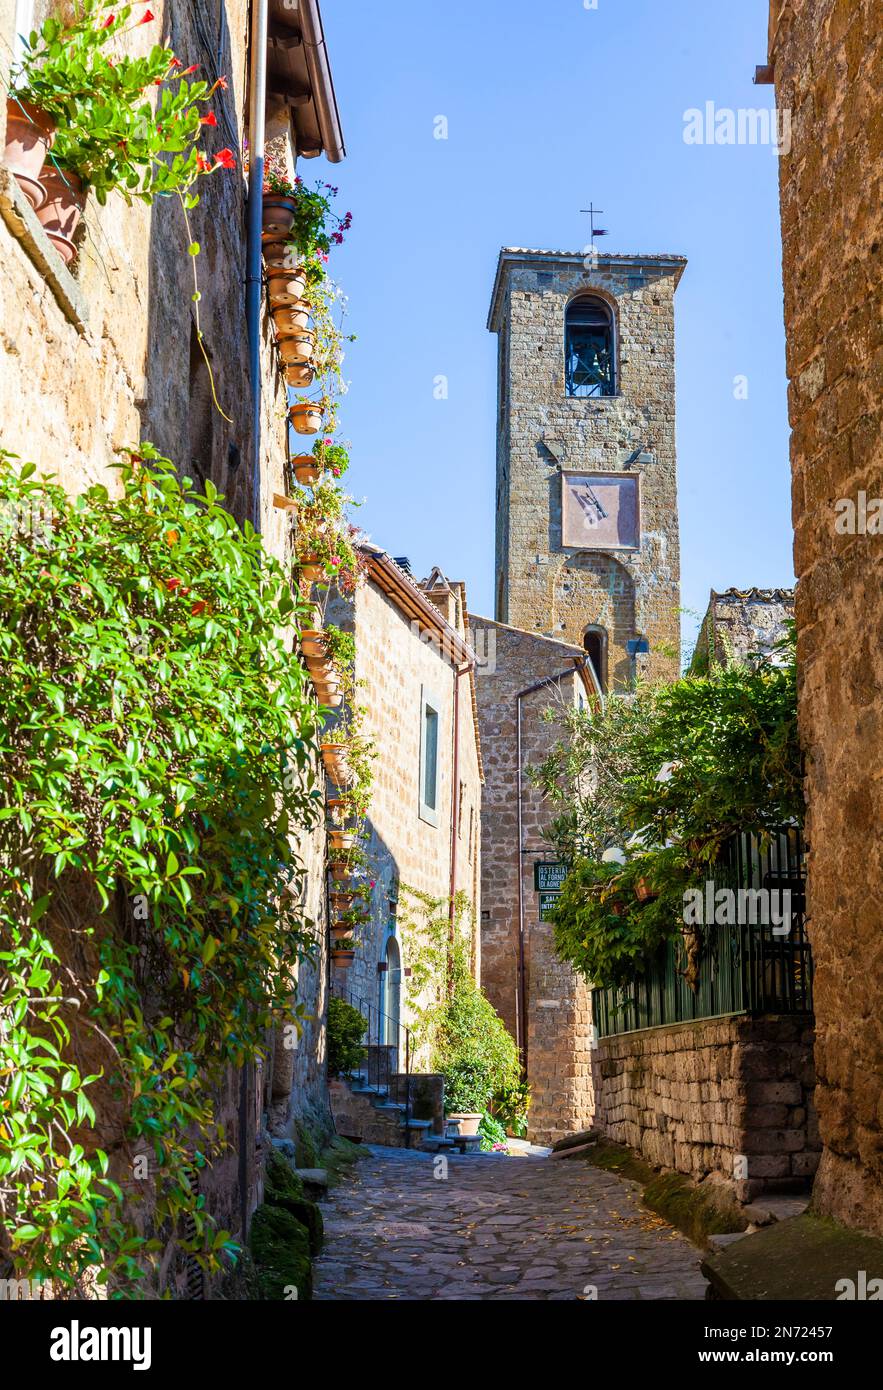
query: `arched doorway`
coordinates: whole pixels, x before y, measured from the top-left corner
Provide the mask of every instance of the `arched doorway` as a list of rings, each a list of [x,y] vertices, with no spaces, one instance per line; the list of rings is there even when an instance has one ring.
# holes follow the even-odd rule
[[[401,988],[402,980],[401,957],[399,946],[395,936],[390,936],[387,942],[385,956],[386,969],[381,975],[381,997],[380,1001],[381,1021],[381,1034],[383,1042],[388,1045],[397,1045],[399,1040],[399,1029],[401,1018]]]
[[[606,693],[607,687],[607,632],[605,628],[599,625],[591,625],[585,630],[583,644],[593,668],[601,691]]]

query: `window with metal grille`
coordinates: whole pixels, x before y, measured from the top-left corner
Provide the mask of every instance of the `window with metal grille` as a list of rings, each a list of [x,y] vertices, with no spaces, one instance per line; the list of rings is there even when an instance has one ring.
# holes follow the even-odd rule
[[[602,300],[592,296],[580,296],[569,303],[565,318],[565,378],[567,395],[573,397],[612,396],[616,394],[613,315],[608,305]]]

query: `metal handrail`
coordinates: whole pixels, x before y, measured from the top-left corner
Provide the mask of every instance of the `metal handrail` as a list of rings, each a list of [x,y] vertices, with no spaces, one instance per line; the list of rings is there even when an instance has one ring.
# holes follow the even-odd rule
[[[358,1011],[365,1020],[364,1044],[366,1055],[366,1071],[368,1083],[390,1094],[392,1075],[404,1076],[405,1102],[405,1147],[410,1147],[411,1139],[411,1030],[400,1019],[388,1014],[373,1003],[348,991],[337,991],[336,997],[343,999]],[[385,1073],[383,1065],[384,1059],[383,1052],[387,1049],[395,1049],[396,1073],[390,1068],[387,1054]],[[400,1069],[402,1034],[404,1034],[404,1073]],[[397,1040],[393,1043],[386,1042],[387,1024]],[[372,1048],[374,1052],[375,1074],[372,1082]]]

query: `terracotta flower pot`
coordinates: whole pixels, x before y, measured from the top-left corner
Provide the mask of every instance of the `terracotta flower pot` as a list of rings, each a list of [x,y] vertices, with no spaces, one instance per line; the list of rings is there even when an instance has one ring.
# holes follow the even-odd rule
[[[85,202],[86,194],[81,180],[69,170],[60,170],[48,165],[39,178],[46,192],[46,201],[36,211],[49,239],[58,251],[67,266],[72,263],[77,253],[73,239]]]
[[[301,577],[313,582],[321,582],[327,579],[325,564],[317,556],[309,554],[299,557],[298,562]]]
[[[330,903],[333,911],[341,913],[345,912],[350,908],[355,896],[355,890],[342,891],[336,890],[329,894]]]
[[[296,207],[294,199],[287,196],[265,191],[263,195],[262,210],[262,227],[265,233],[274,233],[281,236],[288,235],[294,223]]]
[[[309,328],[311,310],[309,304],[303,300],[297,300],[292,303],[272,309],[272,315],[276,331],[278,337],[298,335]]]
[[[315,349],[315,341],[313,332],[307,331],[285,337],[277,337],[277,344],[281,360],[286,364],[307,364],[311,363]]]
[[[309,435],[317,434],[322,427],[323,411],[321,406],[312,402],[303,402],[290,406],[289,411],[289,418],[296,432]]]
[[[337,676],[333,663],[326,651],[317,654],[305,656],[305,663],[311,675],[317,680],[323,683],[334,685],[338,683]]]
[[[352,935],[351,929],[347,926],[339,926],[332,923],[330,928],[332,943],[343,941],[349,939]]]
[[[267,269],[269,299],[272,308],[294,305],[303,300],[306,289],[306,273],[300,268],[292,269],[280,264],[268,264]]]
[[[40,175],[48,152],[55,138],[55,124],[49,116],[29,103],[8,97],[4,161],[14,175],[27,199],[35,210],[43,206],[47,196],[46,188],[40,181]]]
[[[448,1125],[457,1124],[457,1132],[460,1137],[476,1136],[479,1132],[479,1127],[482,1117],[480,1113],[459,1112],[450,1114],[446,1117]]]
[[[347,782],[350,776],[348,750],[346,745],[331,743],[323,743],[321,747],[321,754],[324,766],[326,771],[338,785]]]
[[[351,950],[347,951],[332,949],[331,954],[332,962],[335,967],[346,969],[353,964],[355,956],[355,952]]]
[[[326,655],[326,640],[324,632],[320,629],[303,629],[300,634],[300,645],[304,656],[315,657],[322,657]]]
[[[318,481],[322,471],[321,466],[312,454],[294,456],[291,460],[291,465],[298,484],[305,486],[311,486]]]
[[[313,367],[306,363],[297,363],[295,364],[285,364],[283,368],[283,376],[287,386],[297,389],[305,389],[312,385],[315,375]]]
[[[350,878],[351,872],[348,864],[344,861],[332,861],[329,866],[332,879],[336,882],[344,882]]]
[[[344,702],[344,695],[341,689],[332,690],[323,688],[316,688],[317,699],[321,705],[335,710],[341,708]]]
[[[356,839],[355,833],[341,829],[335,828],[331,828],[328,832],[329,843],[331,848],[335,850],[350,850],[355,845]]]

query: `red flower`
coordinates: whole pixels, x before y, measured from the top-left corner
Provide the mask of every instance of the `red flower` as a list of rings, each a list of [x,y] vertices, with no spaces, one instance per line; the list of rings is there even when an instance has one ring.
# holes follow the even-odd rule
[[[181,580],[178,578],[173,578],[166,581],[166,586],[169,591],[173,591],[181,585]]]
[[[181,66],[180,60],[173,56],[170,60],[170,67],[177,68]]]
[[[206,172],[210,167],[208,163],[201,155],[197,154],[196,159],[197,168],[199,172]]]
[[[209,112],[206,116],[200,118],[200,124],[214,127],[217,126],[217,120],[215,115],[213,112]]]
[[[196,601],[191,607],[191,615],[198,616],[207,608],[207,601]]]
[[[216,167],[223,167],[228,169],[232,169],[236,167],[236,161],[232,150],[228,148],[224,148],[215,155],[215,163]]]
[[[102,29],[106,29],[110,27],[114,22],[115,17],[112,13],[105,21],[101,26]]]
[[[148,23],[153,21],[155,17],[152,12],[148,9],[142,17],[138,24]]]
[[[227,79],[223,75],[217,79],[217,81],[215,85],[221,87],[223,91],[228,89],[228,83]]]
[[[188,76],[189,74],[197,72],[199,65],[192,65],[185,69],[184,69],[180,75],[181,77]]]

